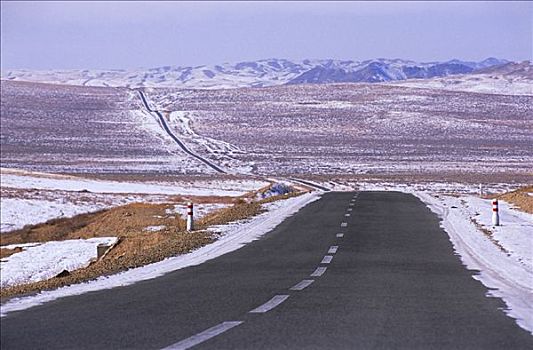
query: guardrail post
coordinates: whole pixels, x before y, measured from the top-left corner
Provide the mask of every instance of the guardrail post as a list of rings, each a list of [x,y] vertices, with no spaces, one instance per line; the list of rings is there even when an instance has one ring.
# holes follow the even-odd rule
[[[492,201],[492,222],[493,226],[499,226],[499,219],[498,204],[498,200],[496,199]]]
[[[192,231],[194,230],[193,215],[193,204],[192,202],[188,202],[187,207],[187,231]]]

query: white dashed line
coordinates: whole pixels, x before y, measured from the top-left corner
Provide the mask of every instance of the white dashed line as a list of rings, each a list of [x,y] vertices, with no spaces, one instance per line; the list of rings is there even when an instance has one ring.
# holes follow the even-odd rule
[[[353,208],[349,208],[346,210],[350,211],[353,211]]]
[[[290,288],[290,290],[299,291],[300,291],[312,284],[315,281],[313,280],[303,280],[294,286]]]
[[[328,251],[328,254],[335,254],[337,252],[338,248],[338,246],[331,246]]]
[[[276,295],[271,299],[264,304],[250,311],[250,313],[263,313],[267,312],[276,307],[283,302],[290,296],[288,295]]]
[[[309,276],[314,277],[319,277],[323,275],[326,272],[327,268],[328,267],[319,267]]]
[[[337,239],[338,238],[340,238],[344,237],[344,234],[343,233],[340,233],[336,234]]]
[[[350,203],[349,206],[352,207],[354,206],[354,203]]]
[[[346,217],[350,217],[351,214],[350,213],[346,213],[345,216]]]
[[[218,325],[208,329],[191,337],[169,346],[161,350],[183,350],[188,349],[192,347],[210,339],[226,331],[243,323],[243,321],[230,321],[228,322],[224,322]]]
[[[343,224],[342,222],[340,226],[343,227],[347,227],[348,224],[345,222],[343,222]]]
[[[322,259],[321,264],[327,264],[331,263],[333,256],[327,255]]]

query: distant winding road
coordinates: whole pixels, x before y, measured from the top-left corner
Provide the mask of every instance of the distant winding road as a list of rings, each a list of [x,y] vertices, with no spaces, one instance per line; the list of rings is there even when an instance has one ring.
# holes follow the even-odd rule
[[[144,94],[141,90],[137,90],[145,107],[148,111],[157,115],[164,129],[168,134],[181,148],[184,152],[197,159],[202,162],[216,171],[220,173],[225,174],[226,172],[219,167],[208,160],[194,153],[174,134],[170,129],[162,114],[157,110],[153,110],[149,105]]]

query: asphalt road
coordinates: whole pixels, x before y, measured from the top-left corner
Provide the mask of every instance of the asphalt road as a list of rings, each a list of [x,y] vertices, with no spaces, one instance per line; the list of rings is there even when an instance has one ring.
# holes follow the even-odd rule
[[[454,252],[446,234],[439,226],[438,218],[413,196],[399,193],[363,192],[353,201],[354,193],[330,193],[301,210],[262,238],[238,250],[197,266],[180,270],[155,279],[124,287],[65,298],[23,311],[12,313],[1,319],[1,349],[138,349],[187,348],[194,345],[202,349],[533,349],[533,337],[502,312],[504,305],[500,299],[486,297],[487,289],[471,276],[476,272],[466,270]]]

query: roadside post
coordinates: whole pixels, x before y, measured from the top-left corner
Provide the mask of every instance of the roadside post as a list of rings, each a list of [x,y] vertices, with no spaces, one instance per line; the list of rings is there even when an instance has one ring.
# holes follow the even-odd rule
[[[496,199],[495,198],[492,202],[492,222],[493,226],[499,226],[499,219],[498,204],[498,200]]]
[[[192,231],[194,230],[193,217],[193,204],[192,202],[188,202],[187,207],[187,231]]]

